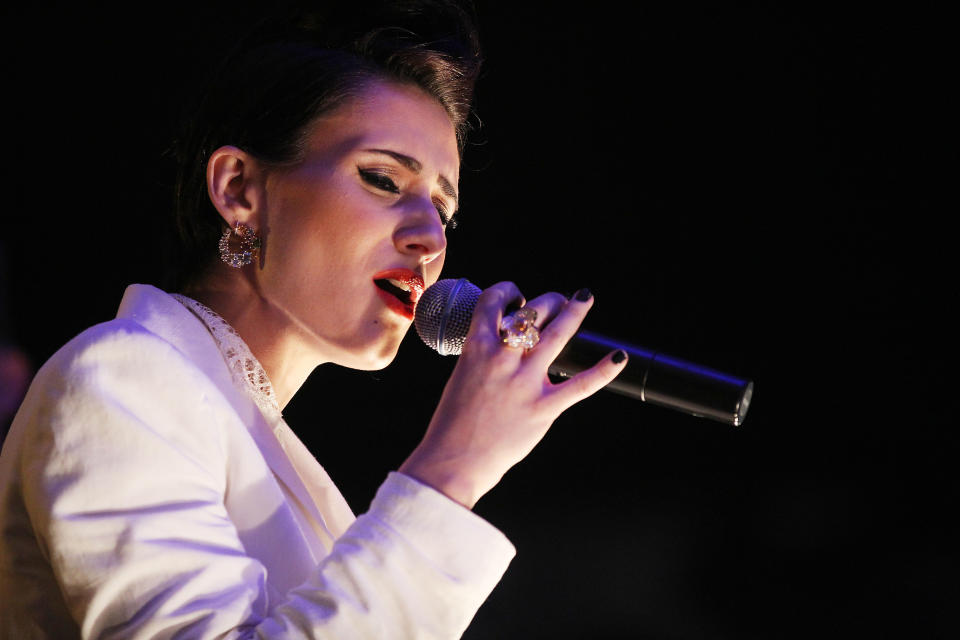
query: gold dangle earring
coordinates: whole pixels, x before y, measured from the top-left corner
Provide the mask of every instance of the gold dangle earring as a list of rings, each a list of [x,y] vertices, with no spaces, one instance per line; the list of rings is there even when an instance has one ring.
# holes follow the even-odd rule
[[[239,268],[250,264],[258,257],[261,246],[261,240],[258,233],[244,223],[237,222],[234,229],[226,228],[219,241],[220,260],[232,267]],[[229,244],[232,233],[239,237],[240,247],[240,252],[231,252]]]

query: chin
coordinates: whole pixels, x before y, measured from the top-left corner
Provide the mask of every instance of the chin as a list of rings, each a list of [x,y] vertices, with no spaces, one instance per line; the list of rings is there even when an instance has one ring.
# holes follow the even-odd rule
[[[400,340],[392,340],[386,343],[366,345],[364,348],[347,350],[337,362],[342,366],[357,370],[372,371],[384,369],[394,361],[399,350]]]
[[[352,369],[364,371],[376,371],[384,369],[392,363],[395,357],[389,357],[387,358],[380,358],[360,359],[347,363],[340,363],[344,366]]]

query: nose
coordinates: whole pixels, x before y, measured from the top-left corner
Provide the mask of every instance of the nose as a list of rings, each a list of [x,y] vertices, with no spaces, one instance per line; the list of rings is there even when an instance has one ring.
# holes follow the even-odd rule
[[[394,244],[400,252],[419,256],[421,263],[426,264],[431,262],[443,253],[447,245],[444,225],[434,204],[429,197],[425,198],[418,197],[409,202],[404,213],[403,219],[394,232]]]

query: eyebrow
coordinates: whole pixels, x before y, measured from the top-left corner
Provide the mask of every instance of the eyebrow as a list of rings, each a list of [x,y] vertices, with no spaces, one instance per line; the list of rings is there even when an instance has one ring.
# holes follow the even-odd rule
[[[414,158],[388,149],[366,149],[367,152],[383,154],[389,156],[414,173],[419,174],[422,170],[422,164]],[[443,193],[454,201],[454,210],[459,209],[459,202],[457,193],[451,182],[442,174],[438,178],[438,183]]]

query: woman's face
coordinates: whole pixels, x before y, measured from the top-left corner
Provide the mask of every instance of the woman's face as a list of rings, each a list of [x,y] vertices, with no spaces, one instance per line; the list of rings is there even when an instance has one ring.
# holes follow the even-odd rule
[[[297,166],[269,171],[266,180],[266,219],[261,221],[264,266],[257,274],[260,291],[304,349],[315,351],[320,361],[331,361],[357,369],[379,369],[390,363],[412,321],[413,305],[422,289],[438,280],[446,250],[445,221],[456,211],[459,161],[455,130],[443,106],[419,88],[388,82],[371,82],[361,95],[313,122],[306,134],[304,159]]]

